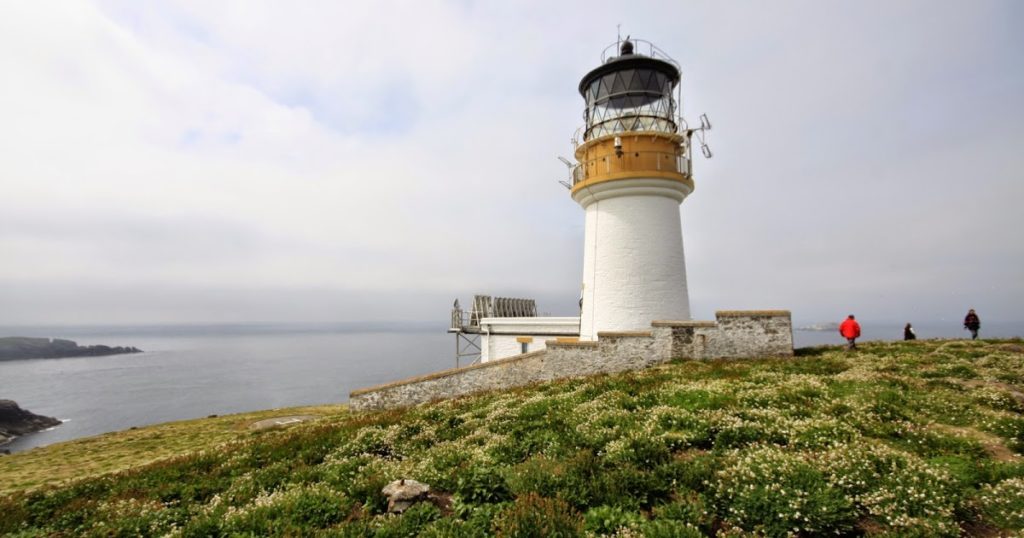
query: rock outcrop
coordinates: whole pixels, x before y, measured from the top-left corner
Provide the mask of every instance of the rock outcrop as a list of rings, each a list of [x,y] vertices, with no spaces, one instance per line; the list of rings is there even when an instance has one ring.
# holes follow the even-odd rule
[[[388,498],[388,513],[402,513],[418,501],[427,500],[430,490],[430,486],[415,480],[403,479],[394,481],[382,488],[382,494]]]
[[[44,358],[57,358],[91,356],[100,356],[142,352],[138,348],[117,346],[113,347],[104,345],[79,346],[76,342],[70,340],[26,337],[0,337],[0,360],[10,360]]]
[[[59,419],[38,415],[21,408],[12,400],[0,400],[0,445],[7,442],[18,436],[43,430],[61,424]]]

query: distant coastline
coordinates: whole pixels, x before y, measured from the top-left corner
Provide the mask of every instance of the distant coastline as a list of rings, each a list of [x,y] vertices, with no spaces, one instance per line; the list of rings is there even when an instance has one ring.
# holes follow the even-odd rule
[[[130,347],[98,345],[80,346],[75,342],[70,340],[15,336],[17,337],[0,337],[0,361],[11,360],[80,357],[88,357],[135,353],[142,352],[137,347]]]
[[[796,330],[803,331],[833,331],[838,330],[839,323],[829,322],[823,323],[818,323],[797,327]]]

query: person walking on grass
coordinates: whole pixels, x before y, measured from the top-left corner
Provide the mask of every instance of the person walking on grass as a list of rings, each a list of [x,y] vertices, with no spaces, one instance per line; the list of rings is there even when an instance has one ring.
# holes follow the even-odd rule
[[[841,323],[839,327],[839,332],[848,342],[847,350],[855,350],[856,348],[855,340],[861,335],[861,331],[859,323],[855,320],[855,316],[851,314],[848,318]]]
[[[977,339],[980,326],[980,319],[974,309],[970,309],[965,318],[963,325],[965,329],[970,331],[972,338],[972,340]]]
[[[911,324],[908,322],[904,329],[904,340],[916,340],[916,334]]]

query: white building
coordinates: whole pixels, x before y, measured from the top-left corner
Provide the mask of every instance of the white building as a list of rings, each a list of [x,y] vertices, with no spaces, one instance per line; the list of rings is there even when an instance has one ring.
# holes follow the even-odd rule
[[[678,113],[681,72],[678,64],[650,43],[627,40],[606,49],[600,64],[583,77],[578,88],[585,101],[585,124],[574,141],[576,163],[572,168],[571,196],[584,210],[585,226],[580,317],[538,317],[535,309],[514,315],[488,310],[485,303],[475,304],[465,323],[453,315],[452,331],[466,343],[479,334],[478,352],[482,362],[545,348],[545,341],[559,339],[598,340],[600,333],[649,330],[653,321],[687,321],[690,317],[679,205],[694,189],[690,156],[691,135],[711,128],[705,121],[700,129],[689,129]],[[457,344],[457,355],[471,355],[461,350]]]
[[[568,163],[572,171],[571,197],[585,210],[584,263],[579,317],[539,316],[534,300],[475,296],[471,310],[464,310],[455,301],[450,332],[456,335],[456,358],[484,362],[352,391],[349,404],[356,410],[385,409],[565,378],[642,369],[683,357],[702,359],[793,356],[791,313],[786,310],[717,311],[714,321],[690,321],[679,205],[694,189],[690,156],[693,134],[700,140],[710,125],[703,115],[700,128],[690,129],[678,114],[680,66],[649,43],[628,41],[614,44],[613,57],[603,55],[601,64],[584,76],[578,88],[586,103],[585,123],[575,144],[576,164]],[[711,152],[701,143],[705,157]]]
[[[584,76],[578,88],[586,103],[585,123],[575,151],[577,162],[570,194],[585,210],[585,224],[581,340],[596,340],[600,332],[649,329],[653,320],[690,320],[679,205],[694,189],[688,152],[690,133],[677,115],[678,103],[675,94],[681,75],[679,65],[651,45],[646,45],[645,54],[638,54],[629,40],[617,47],[617,56],[602,59],[602,63]]]

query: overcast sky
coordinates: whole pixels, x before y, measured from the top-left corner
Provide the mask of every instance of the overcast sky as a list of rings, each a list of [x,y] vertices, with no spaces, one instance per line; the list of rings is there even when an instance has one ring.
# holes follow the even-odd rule
[[[715,125],[709,139],[715,157],[695,162],[696,190],[681,207],[692,310],[697,319],[711,319],[717,309],[784,308],[798,320],[833,320],[855,311],[860,319],[915,320],[957,319],[972,306],[986,319],[1024,320],[1024,31],[1024,3],[1011,1],[605,2],[336,2],[33,2],[0,0],[0,324],[402,320],[446,320],[452,299],[476,293],[536,297],[543,312],[574,315],[581,275],[583,212],[556,181],[567,175],[556,155],[571,157],[570,137],[582,121],[577,85],[617,32],[651,40],[683,65],[684,114],[692,120],[705,111]]]

